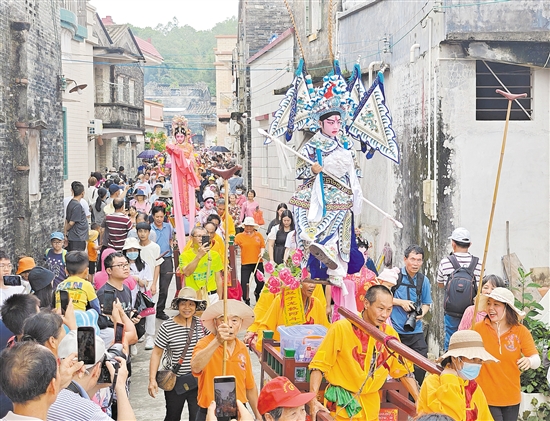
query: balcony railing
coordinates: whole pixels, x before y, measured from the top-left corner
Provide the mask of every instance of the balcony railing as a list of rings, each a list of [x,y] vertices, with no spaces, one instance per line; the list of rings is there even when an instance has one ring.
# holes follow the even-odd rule
[[[119,128],[140,130],[144,128],[144,123],[143,110],[135,107],[131,107],[119,104],[95,104],[95,118],[103,120],[103,126],[109,128]]]

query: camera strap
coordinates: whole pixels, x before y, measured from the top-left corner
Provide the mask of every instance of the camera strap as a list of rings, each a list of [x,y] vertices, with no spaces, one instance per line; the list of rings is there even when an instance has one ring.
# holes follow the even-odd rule
[[[407,298],[410,302],[410,289],[415,287],[416,291],[416,303],[421,305],[422,301],[421,298],[423,283],[425,275],[419,272],[416,275],[416,284],[407,275],[407,279],[410,283],[403,283],[403,273],[399,271],[398,279],[396,285],[391,288],[392,293],[395,297],[395,293],[401,285],[407,287]]]

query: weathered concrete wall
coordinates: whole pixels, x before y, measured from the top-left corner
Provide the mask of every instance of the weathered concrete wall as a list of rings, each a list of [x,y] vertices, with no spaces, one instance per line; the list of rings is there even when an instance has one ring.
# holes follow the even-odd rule
[[[382,60],[391,67],[385,74],[386,99],[394,120],[394,127],[401,150],[401,163],[396,165],[377,154],[371,161],[363,161],[363,189],[369,199],[396,216],[406,227],[397,231],[371,209],[366,209],[361,216],[369,234],[375,237],[378,253],[383,242],[389,239],[396,253],[395,266],[401,265],[405,246],[414,243],[420,243],[427,251],[423,271],[434,281],[438,261],[451,250],[447,238],[456,226],[466,226],[473,236],[472,253],[482,257],[504,124],[504,121],[476,121],[476,93],[475,60],[460,46],[443,43],[450,31],[471,31],[491,33],[490,39],[499,39],[499,32],[524,31],[535,37],[547,26],[548,4],[539,2],[529,11],[530,2],[519,1],[499,4],[459,8],[454,6],[458,2],[445,2],[444,13],[431,13],[427,19],[421,20],[430,11],[417,2],[379,2],[371,4],[354,14],[343,15],[339,22],[339,48],[342,67],[350,69],[360,54],[365,71],[371,61]],[[487,263],[486,273],[503,274],[501,256],[506,254],[505,223],[510,220],[510,248],[517,253],[525,267],[549,266],[550,209],[548,200],[550,188],[550,143],[548,90],[550,79],[548,70],[533,68],[533,121],[510,122],[507,148]],[[427,324],[432,353],[437,354],[443,335],[442,291],[433,287],[434,306]],[[436,207],[437,220],[428,219],[423,210],[423,180],[435,178],[437,185]],[[520,18],[514,25],[508,25],[508,14],[518,15],[520,10],[531,19]],[[486,57],[486,59],[508,62],[506,55]],[[413,63],[409,62],[413,44],[419,44],[419,49],[413,49]],[[389,44],[380,41],[381,36],[388,38]],[[492,20],[490,13],[501,18]]]
[[[49,235],[52,231],[62,229],[63,219],[62,203],[63,195],[63,146],[61,118],[61,96],[57,79],[61,74],[60,22],[57,1],[45,1],[14,2],[6,0],[0,0],[0,94],[0,158],[3,174],[0,180],[0,246],[13,258],[22,254],[29,254],[39,261],[49,243]],[[38,178],[39,194],[30,196],[29,191],[29,174],[37,169],[30,169],[27,146],[28,136],[21,137],[15,125],[16,121],[28,126],[36,125],[39,132],[38,156],[39,161]],[[15,25],[11,22],[26,22],[30,23],[28,31],[21,25]],[[15,79],[27,79],[28,83],[17,83]],[[40,126],[46,127],[40,131]],[[32,134],[29,129],[26,134]]]

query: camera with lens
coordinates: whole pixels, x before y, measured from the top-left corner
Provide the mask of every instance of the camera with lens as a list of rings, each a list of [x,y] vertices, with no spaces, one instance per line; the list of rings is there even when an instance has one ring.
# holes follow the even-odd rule
[[[411,332],[415,330],[417,321],[416,317],[422,315],[422,308],[421,304],[417,303],[412,303],[413,308],[414,309],[407,313],[407,319],[404,325],[404,331],[409,332]]]
[[[115,374],[118,371],[120,364],[114,357],[122,357],[125,361],[128,357],[124,354],[122,344],[115,343],[106,351],[102,362],[100,375],[98,379],[98,383],[105,383],[109,384],[112,382],[111,375],[107,366],[106,363],[108,361],[112,364],[115,370]]]

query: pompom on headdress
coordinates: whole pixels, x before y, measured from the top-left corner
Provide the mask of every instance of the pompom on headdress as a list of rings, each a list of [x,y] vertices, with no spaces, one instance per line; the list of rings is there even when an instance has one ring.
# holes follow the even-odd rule
[[[177,115],[173,117],[172,122],[172,134],[175,138],[176,134],[182,134],[187,137],[187,136],[191,134],[190,130],[188,127],[188,120],[183,116],[182,116]]]

